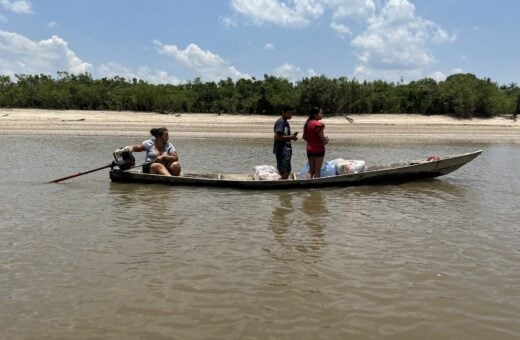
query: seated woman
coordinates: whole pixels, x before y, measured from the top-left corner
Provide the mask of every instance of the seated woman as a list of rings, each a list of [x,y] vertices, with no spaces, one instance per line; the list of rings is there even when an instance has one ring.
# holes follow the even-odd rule
[[[169,176],[180,176],[181,168],[177,152],[173,144],[168,142],[169,137],[168,130],[164,127],[160,128],[153,128],[150,132],[155,139],[146,140],[140,144],[129,146],[124,148],[131,152],[140,152],[145,151],[145,164],[143,166],[143,173],[157,174]]]

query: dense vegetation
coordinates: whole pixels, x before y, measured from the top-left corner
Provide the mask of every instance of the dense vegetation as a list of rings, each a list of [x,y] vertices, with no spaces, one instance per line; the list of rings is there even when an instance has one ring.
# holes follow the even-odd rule
[[[440,82],[427,78],[405,84],[390,83],[383,81],[361,82],[343,77],[335,79],[319,76],[303,79],[294,84],[283,78],[265,75],[263,80],[249,79],[232,80],[228,79],[217,82],[202,82],[199,78],[180,85],[150,84],[144,81],[135,79],[129,81],[121,77],[93,79],[90,74],[70,74],[60,71],[55,79],[48,75],[16,75],[16,82],[7,76],[0,76],[0,107],[58,109],[154,111],[163,112],[182,112],[262,114],[279,114],[281,105],[286,103],[294,105],[298,112],[307,112],[311,106],[321,106],[327,114],[372,113],[401,113],[442,114],[461,118],[482,117],[519,113],[520,107],[520,88],[515,84],[500,86],[488,79],[479,79],[471,74],[455,74]]]

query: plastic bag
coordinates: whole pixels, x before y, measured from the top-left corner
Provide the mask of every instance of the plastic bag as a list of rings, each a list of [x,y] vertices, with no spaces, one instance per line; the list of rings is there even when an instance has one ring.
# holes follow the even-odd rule
[[[254,170],[254,174],[253,179],[256,180],[279,180],[281,177],[277,170],[274,166],[270,165],[258,165],[253,168]]]
[[[320,176],[323,177],[337,176],[336,169],[336,163],[333,161],[326,161],[322,166],[321,170],[320,171]]]
[[[307,161],[304,166],[299,170],[299,178],[302,179],[306,179],[309,169],[309,164]]]
[[[344,160],[344,161],[337,164],[336,169],[338,175],[349,174],[357,173],[365,171],[366,165],[364,160]]]
[[[325,177],[336,176],[337,174],[337,164],[338,164],[344,161],[344,159],[339,158],[337,159],[332,160],[328,161],[325,161],[322,166],[320,171],[320,175],[321,177]],[[308,162],[300,169],[299,174],[299,178],[302,179],[309,178],[307,177],[309,169],[309,164]]]

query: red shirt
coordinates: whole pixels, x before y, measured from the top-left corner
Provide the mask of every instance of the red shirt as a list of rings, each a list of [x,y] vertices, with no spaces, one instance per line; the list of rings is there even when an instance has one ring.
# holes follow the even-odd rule
[[[313,119],[309,121],[304,131],[304,133],[307,143],[306,151],[312,153],[317,153],[325,151],[325,147],[322,143],[319,137],[319,132],[325,128],[325,125],[321,121]]]

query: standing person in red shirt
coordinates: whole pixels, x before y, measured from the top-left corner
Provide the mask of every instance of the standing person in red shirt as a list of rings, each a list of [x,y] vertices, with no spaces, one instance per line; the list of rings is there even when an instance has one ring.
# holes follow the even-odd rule
[[[321,109],[313,107],[310,112],[309,116],[304,126],[304,131],[303,138],[307,143],[306,150],[309,163],[309,169],[308,178],[319,178],[321,174],[320,173],[324,158],[325,152],[325,145],[328,144],[329,140],[324,134],[325,125],[321,121],[323,117],[323,113]]]

